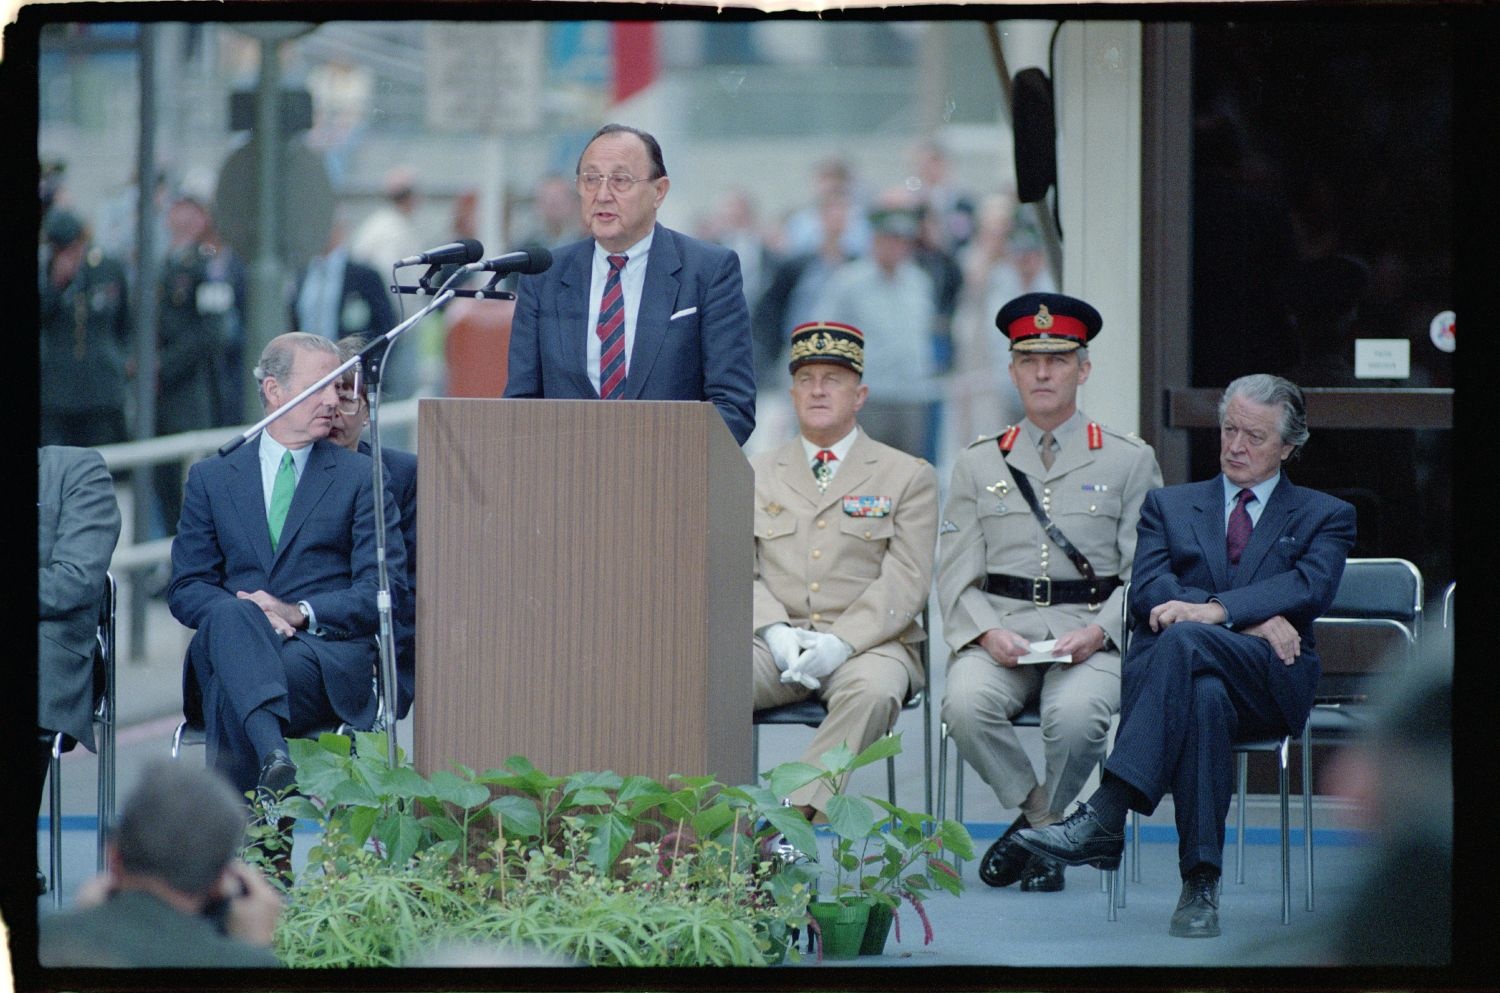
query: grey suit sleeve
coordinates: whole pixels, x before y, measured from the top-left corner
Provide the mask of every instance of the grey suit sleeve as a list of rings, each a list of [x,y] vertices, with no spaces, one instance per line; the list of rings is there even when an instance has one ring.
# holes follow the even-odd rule
[[[103,583],[121,528],[121,516],[114,494],[112,480],[101,455],[92,449],[77,449],[77,455],[61,460],[57,526],[51,552],[46,561],[39,562],[38,593],[39,620],[60,618],[98,603]]]

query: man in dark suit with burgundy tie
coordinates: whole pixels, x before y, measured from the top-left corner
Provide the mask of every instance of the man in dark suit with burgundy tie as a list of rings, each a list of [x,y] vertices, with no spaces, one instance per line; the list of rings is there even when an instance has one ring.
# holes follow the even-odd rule
[[[743,291],[739,260],[732,250],[695,239],[657,224],[655,216],[670,187],[659,144],[649,133],[612,123],[598,130],[579,158],[577,182],[584,224],[592,237],[560,248],[546,273],[520,277],[510,339],[505,397],[708,401],[715,405],[737,443],[743,444],[755,426],[755,395],[749,310]]]
[[[1123,848],[1126,810],[1151,813],[1166,792],[1173,793],[1183,888],[1168,932],[1179,937],[1216,937],[1220,932],[1217,913],[1225,821],[1234,785],[1233,740],[1296,734],[1306,721],[1321,671],[1313,640],[1313,622],[1332,602],[1357,531],[1354,507],[1327,494],[1293,485],[1280,468],[1308,439],[1302,391],[1281,377],[1260,374],[1238,378],[1227,387],[1220,404],[1222,474],[1214,479],[1149,492],[1143,504],[1128,602],[1133,632],[1123,663],[1121,721],[1100,788],[1067,819],[1053,826],[1020,831],[1015,840],[1026,849],[1070,864],[1117,868]]]
[[[341,720],[365,728],[374,720],[378,573],[371,459],[327,441],[338,399],[335,380],[272,423],[257,438],[224,457],[213,456],[191,467],[174,544],[167,603],[174,617],[194,631],[184,670],[184,713],[204,721],[209,759],[239,789],[275,794],[292,785],[296,773],[286,751],[286,739]],[[332,340],[296,331],[271,340],[255,369],[266,412],[283,408],[342,361]],[[405,557],[396,502],[386,493],[387,566],[392,575],[403,576]]]

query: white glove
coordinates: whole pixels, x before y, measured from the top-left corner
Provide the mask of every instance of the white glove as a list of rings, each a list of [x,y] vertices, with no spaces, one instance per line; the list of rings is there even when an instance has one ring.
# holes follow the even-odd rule
[[[804,671],[803,667],[805,650],[819,643],[824,636],[809,629],[795,628],[790,630],[796,640],[797,646],[792,655],[792,660],[780,677],[783,683],[798,683],[810,690],[818,690],[822,684],[818,678]]]
[[[767,644],[774,662],[779,670],[786,671],[802,650],[803,646],[797,636],[796,630],[784,623],[774,623],[766,627],[761,635]]]
[[[809,690],[816,690],[820,688],[821,684],[820,680],[802,671],[798,662],[794,661],[781,675],[780,680],[784,683],[799,683]]]
[[[828,633],[808,632],[810,636],[802,639],[806,649],[796,660],[795,667],[799,673],[820,681],[828,676],[849,658],[853,650],[851,645],[834,635]]]

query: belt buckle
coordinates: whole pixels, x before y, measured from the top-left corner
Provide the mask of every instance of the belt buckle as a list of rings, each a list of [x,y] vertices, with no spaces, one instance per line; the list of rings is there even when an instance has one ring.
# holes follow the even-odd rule
[[[1051,606],[1052,580],[1047,576],[1039,576],[1032,579],[1032,603],[1037,606]],[[1045,587],[1041,586],[1045,582]]]

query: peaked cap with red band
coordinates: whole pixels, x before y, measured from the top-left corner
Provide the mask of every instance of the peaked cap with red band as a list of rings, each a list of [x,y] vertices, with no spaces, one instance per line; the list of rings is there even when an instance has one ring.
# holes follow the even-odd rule
[[[1034,352],[1068,352],[1084,346],[1098,334],[1102,327],[1102,318],[1096,309],[1082,300],[1058,293],[1028,293],[1014,299],[1002,307],[996,317],[996,327],[1009,338],[1011,351]]]
[[[802,365],[814,362],[842,365],[851,369],[862,377],[863,367],[863,333],[855,326],[829,321],[814,321],[799,325],[791,332],[791,356],[788,370],[793,373]]]

